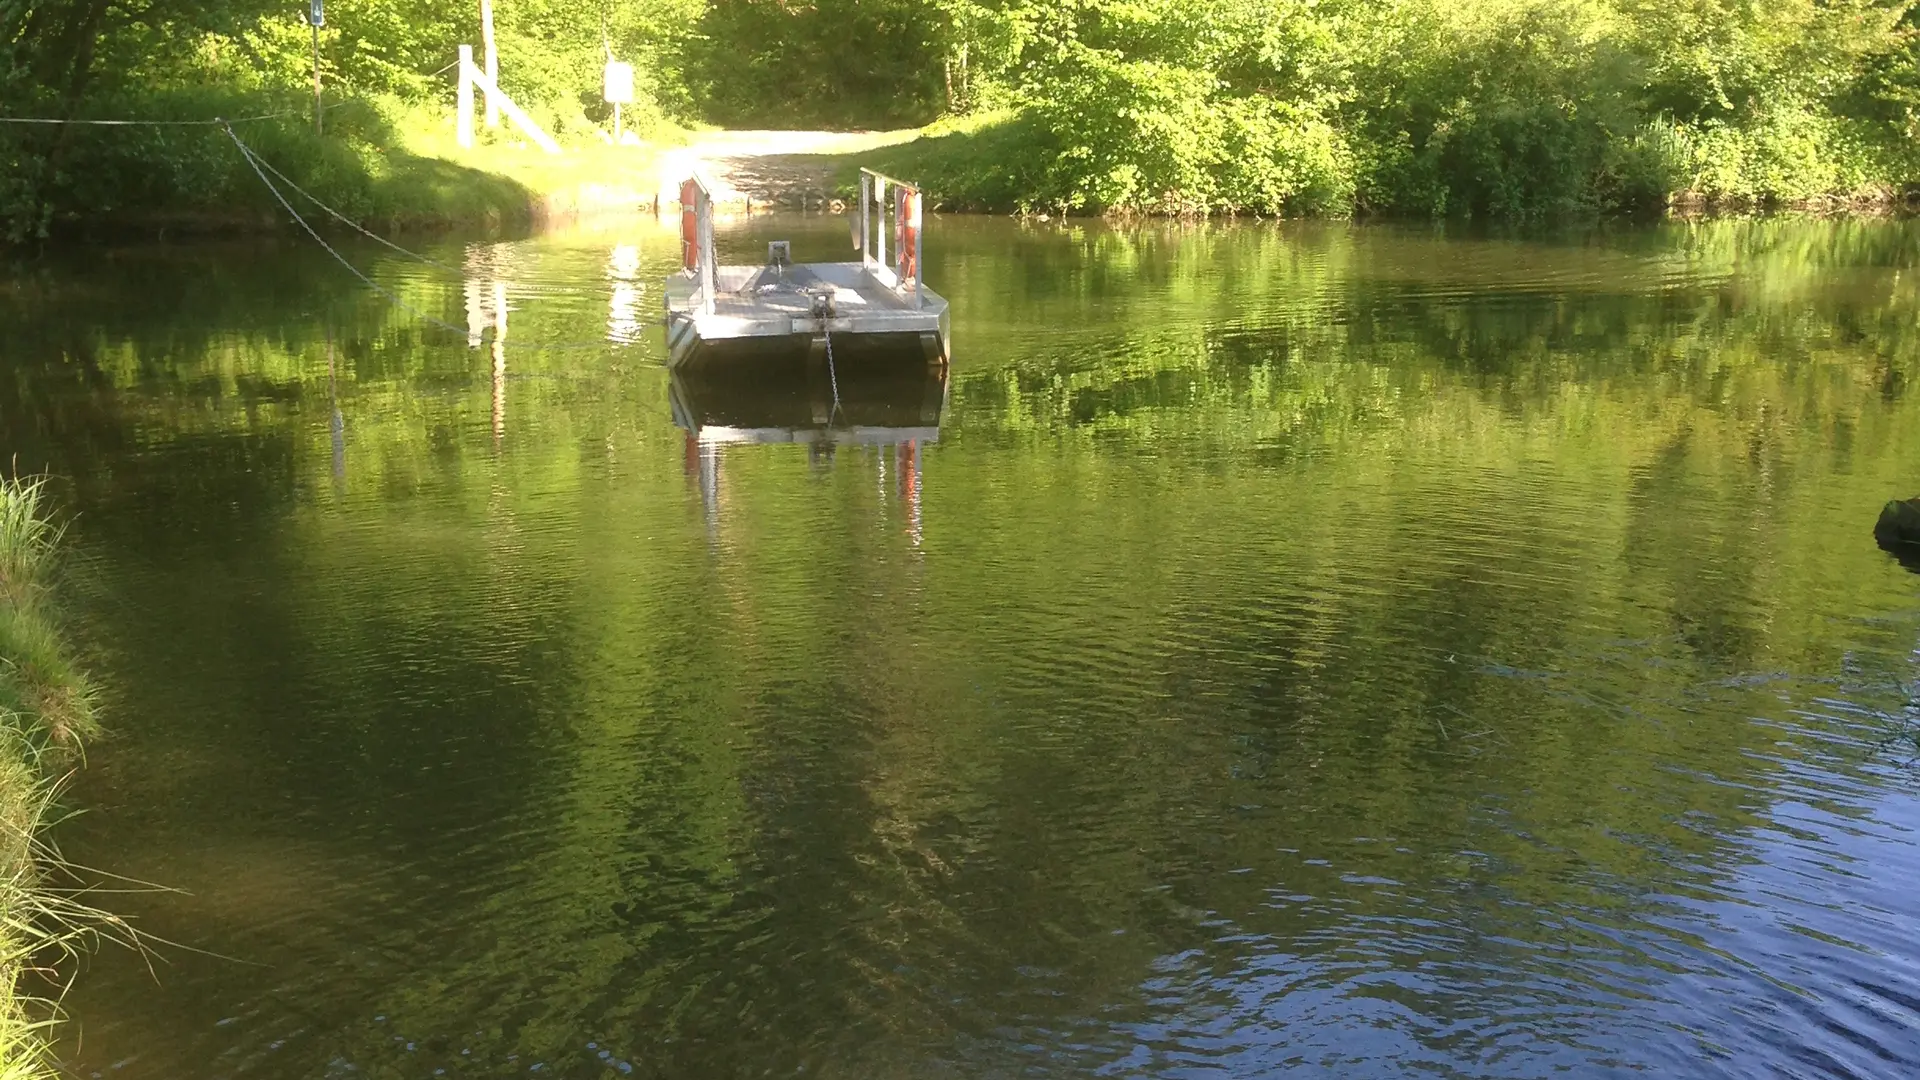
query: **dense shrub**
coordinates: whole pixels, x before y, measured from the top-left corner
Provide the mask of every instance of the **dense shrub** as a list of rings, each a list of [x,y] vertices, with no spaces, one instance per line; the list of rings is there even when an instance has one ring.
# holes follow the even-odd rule
[[[607,119],[599,75],[608,53],[636,62],[641,101],[626,118],[646,132],[701,119],[741,126],[868,126],[955,120],[888,164],[919,175],[947,205],[1088,212],[1459,215],[1513,219],[1565,213],[1658,212],[1673,198],[1741,206],[1889,196],[1915,179],[1920,106],[1915,0],[771,0],[632,0],[584,12],[563,0],[498,0],[502,85],[555,131],[588,140]],[[220,101],[299,102],[309,83],[310,32],[283,0],[183,0],[125,16],[102,0],[0,0],[0,112],[149,116]],[[0,220],[19,237],[78,207],[149,205],[224,192],[213,142],[179,131],[106,141],[60,131],[0,129]],[[332,94],[382,104],[380,117],[449,104],[455,46],[480,40],[473,0],[333,0],[322,44]],[[376,202],[393,145],[374,120],[357,127],[343,115],[335,148],[288,146],[321,172],[363,174],[347,187]]]
[[[331,103],[327,138],[315,139],[309,127],[313,55],[302,4],[260,0],[186,0],[124,12],[102,0],[0,0],[0,116],[190,119],[295,110],[287,122],[248,126],[247,137],[265,140],[283,167],[360,212],[406,211],[412,218],[449,195],[448,217],[526,204],[525,192],[437,161],[408,157],[393,127],[448,113],[455,77],[447,70],[462,42],[479,47],[478,5],[468,0],[330,0],[321,37],[323,77]],[[0,240],[38,237],[59,220],[93,219],[134,208],[151,211],[269,207],[270,200],[216,128],[36,128],[0,123]],[[560,0],[500,0],[495,6],[503,88],[553,131],[584,135],[610,114],[601,97],[602,66],[610,53],[635,63],[640,102],[625,112],[629,127],[647,131],[690,107],[680,59],[704,9],[703,0],[631,0],[586,12]]]
[[[1346,212],[1522,218],[1570,212],[1649,212],[1676,196],[1748,206],[1884,194],[1915,178],[1914,136],[1920,133],[1920,90],[1909,0],[1096,0],[1066,5],[961,0],[947,5],[949,34],[990,42],[979,50],[958,39],[948,53],[995,59],[973,77],[998,87],[1024,131],[1020,143],[1045,159],[1022,167],[1027,182],[1010,201],[971,185],[978,173],[951,173],[951,136],[895,156],[894,168],[922,171],[949,202],[1094,210]]]

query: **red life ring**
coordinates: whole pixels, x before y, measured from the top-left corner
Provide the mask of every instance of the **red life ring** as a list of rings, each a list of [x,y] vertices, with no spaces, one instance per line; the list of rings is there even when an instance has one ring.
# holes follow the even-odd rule
[[[896,264],[900,281],[904,283],[917,277],[918,267],[918,236],[921,225],[919,192],[901,187],[896,210]]]
[[[698,185],[690,179],[682,183],[680,193],[683,258],[683,268],[691,273],[698,270],[700,258],[698,228]]]

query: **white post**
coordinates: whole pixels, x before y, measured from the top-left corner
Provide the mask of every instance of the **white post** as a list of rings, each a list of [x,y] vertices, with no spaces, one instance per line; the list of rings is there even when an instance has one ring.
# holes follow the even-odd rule
[[[883,270],[887,267],[887,248],[886,239],[887,225],[886,202],[885,198],[887,185],[885,180],[876,179],[874,184],[877,215],[875,265]]]
[[[457,135],[460,147],[471,149],[474,141],[473,121],[474,103],[474,93],[472,49],[470,45],[463,44],[458,46]]]
[[[869,209],[872,199],[871,191],[872,185],[871,178],[863,172],[860,178],[860,204],[859,215],[860,238],[858,247],[863,265],[868,262],[871,233],[869,215]]]
[[[497,100],[500,108],[513,123],[531,140],[549,154],[561,154],[561,148],[536,122],[508,97],[487,77],[469,64],[469,77],[482,93],[488,95],[490,100]]]
[[[320,56],[319,23],[312,23],[313,61],[313,81],[315,102],[314,117],[316,135],[323,134],[323,112]]]
[[[705,313],[713,314],[715,310],[715,292],[717,285],[717,255],[714,248],[713,214],[711,196],[703,182],[697,186],[699,193],[697,197],[699,209],[697,216],[697,234],[700,251],[700,264],[699,268]]]
[[[488,80],[495,88],[498,84],[498,64],[493,19],[492,0],[481,0],[481,10],[485,73]],[[499,124],[499,115],[494,93],[489,92],[486,97],[485,123],[488,128],[497,128]]]

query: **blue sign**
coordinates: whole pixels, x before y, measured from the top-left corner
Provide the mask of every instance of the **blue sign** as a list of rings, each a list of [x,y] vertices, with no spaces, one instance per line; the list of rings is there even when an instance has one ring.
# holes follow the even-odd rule
[[[317,28],[323,27],[325,23],[323,0],[310,0],[309,24]]]

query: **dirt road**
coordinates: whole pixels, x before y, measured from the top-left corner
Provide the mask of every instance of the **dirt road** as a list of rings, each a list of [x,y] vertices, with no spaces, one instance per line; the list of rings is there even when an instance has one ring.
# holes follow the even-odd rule
[[[711,184],[716,201],[792,206],[813,205],[829,199],[832,175],[842,166],[846,155],[910,141],[918,136],[917,128],[884,132],[768,131],[726,131],[698,134],[690,145],[665,151],[660,156],[658,190],[663,193],[663,205],[677,198],[678,183],[696,166]]]

